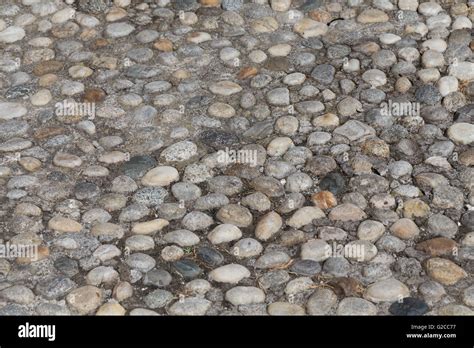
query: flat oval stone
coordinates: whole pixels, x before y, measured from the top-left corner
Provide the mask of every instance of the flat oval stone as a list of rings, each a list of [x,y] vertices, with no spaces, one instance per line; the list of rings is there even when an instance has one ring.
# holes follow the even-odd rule
[[[269,305],[267,309],[269,315],[284,316],[292,315],[296,315],[300,316],[305,314],[305,309],[299,305],[286,302],[274,302]]]
[[[27,109],[22,105],[20,103],[8,102],[0,102],[0,119],[4,120],[8,120],[21,117],[25,115],[27,113]]]
[[[156,160],[149,156],[132,156],[129,161],[122,164],[121,167],[121,172],[125,175],[133,179],[136,179],[142,176],[150,169],[155,166]]]
[[[143,281],[145,285],[153,285],[159,287],[163,287],[167,286],[171,283],[172,279],[172,276],[166,270],[162,269],[154,269],[148,272],[147,272],[145,276]]]
[[[124,23],[115,23],[109,24],[106,28],[106,33],[109,37],[113,38],[117,38],[126,36],[133,32],[135,29],[135,27],[127,23],[122,22]]]
[[[176,315],[180,316],[187,315],[194,315],[192,316],[200,315],[204,315],[210,309],[212,302],[203,298],[197,297],[189,297],[184,299],[181,301],[176,301],[168,310],[169,315]]]
[[[237,286],[227,291],[225,295],[225,299],[232,304],[236,306],[243,305],[247,305],[251,304],[264,302],[265,298],[265,293],[260,289],[256,287]]]
[[[237,283],[241,280],[250,276],[250,271],[242,265],[236,264],[227,264],[229,265],[222,266],[214,270],[209,273],[209,280],[224,283],[229,283],[233,284]]]
[[[320,272],[321,270],[321,264],[318,262],[314,260],[310,259],[302,259],[294,262],[291,267],[290,270],[295,273],[304,276],[313,276]]]
[[[15,26],[11,26],[6,29],[2,31],[0,31],[0,42],[7,43],[11,43],[16,42],[22,40],[25,36],[26,34],[24,29],[20,27]]]
[[[242,90],[241,86],[233,82],[229,81],[219,81],[221,82],[216,82],[212,84],[211,84],[209,88],[211,92],[218,95],[227,96],[238,93]]]
[[[173,182],[179,180],[179,174],[177,170],[173,167],[167,166],[160,166],[155,168],[148,171],[142,179],[142,184],[146,186],[167,186]]]
[[[459,281],[467,276],[467,272],[453,262],[449,260],[441,258],[432,258],[426,261],[425,266],[427,272],[430,277],[444,285],[451,285],[455,284]]]
[[[198,249],[196,253],[197,257],[206,264],[211,267],[214,267],[220,265],[224,260],[224,258],[222,254],[218,251],[214,249],[209,247],[204,246],[199,248]]]
[[[199,237],[194,233],[188,230],[182,229],[166,233],[163,237],[163,240],[168,243],[173,243],[178,245],[182,247],[187,247],[195,245],[199,243],[200,241]]]
[[[377,309],[375,305],[368,301],[360,298],[352,297],[347,297],[342,300],[339,304],[337,311],[338,315],[377,315]]]
[[[207,237],[212,244],[217,244],[226,243],[238,239],[242,237],[242,233],[240,229],[234,225],[228,224],[223,224],[214,228],[207,236]]]
[[[371,285],[367,288],[364,294],[364,298],[368,300],[376,303],[381,302],[392,302],[409,296],[410,292],[406,285],[397,280],[393,278],[389,278],[391,279],[382,280]]]

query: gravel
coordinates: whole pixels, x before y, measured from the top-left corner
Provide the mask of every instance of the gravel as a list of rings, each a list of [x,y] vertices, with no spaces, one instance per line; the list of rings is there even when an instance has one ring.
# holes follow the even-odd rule
[[[146,1],[26,0],[0,7],[0,144],[1,246],[23,244],[36,248],[36,254],[0,258],[0,314],[5,315],[237,315],[472,315],[474,305],[472,267],[474,231],[474,123],[474,64],[472,60],[473,1],[465,3],[374,0],[369,7],[364,1],[337,2],[276,0],[212,0]]]

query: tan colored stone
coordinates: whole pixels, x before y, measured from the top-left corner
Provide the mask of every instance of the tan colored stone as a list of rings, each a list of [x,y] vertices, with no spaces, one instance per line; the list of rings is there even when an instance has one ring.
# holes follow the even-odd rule
[[[359,221],[365,219],[367,216],[364,211],[357,206],[353,204],[349,203],[344,203],[332,209],[328,216],[330,220],[341,221]]]
[[[387,22],[389,19],[388,15],[384,12],[380,10],[376,9],[367,9],[362,12],[361,12],[357,18],[357,21],[361,23],[368,24],[384,22]]]
[[[100,223],[96,224],[92,227],[90,232],[93,236],[100,237],[104,237],[108,238],[119,239],[123,237],[124,233],[123,228],[119,225],[107,222],[105,223]]]
[[[336,127],[340,124],[338,116],[334,114],[330,113],[323,114],[325,115],[315,117],[312,121],[313,126],[317,127],[321,127],[331,129]]]
[[[81,224],[71,219],[67,218],[58,215],[49,220],[48,224],[48,228],[59,232],[69,233],[72,232],[80,232],[82,228]]]
[[[179,180],[179,174],[177,170],[173,167],[169,166],[159,166],[152,169],[146,173],[142,180],[142,184],[146,186],[168,186],[173,182]]]
[[[104,295],[102,290],[94,286],[87,285],[73,290],[66,297],[66,301],[71,309],[76,312],[82,315],[90,314],[94,312],[100,305],[103,300]]]
[[[418,236],[420,231],[419,230],[418,226],[411,220],[407,218],[402,218],[394,223],[390,228],[390,230],[394,236],[405,240],[412,239]]]
[[[300,35],[305,38],[317,37],[326,34],[328,30],[328,26],[324,23],[319,22],[309,18],[303,18],[294,25],[293,30]]]
[[[33,172],[38,170],[41,166],[41,161],[33,157],[24,157],[19,160],[19,164],[26,170],[30,172]]]
[[[160,51],[166,52],[170,52],[173,51],[173,45],[171,41],[167,39],[161,39],[157,41],[156,41],[153,46],[156,49]]]
[[[272,211],[263,216],[258,222],[255,229],[255,236],[260,240],[265,241],[269,239],[277,233],[282,227],[283,221],[280,215],[276,212]]]
[[[424,217],[428,215],[430,208],[427,204],[420,199],[411,199],[404,203],[403,213],[406,218],[420,217]]]
[[[250,25],[253,31],[257,33],[268,33],[273,32],[278,29],[279,26],[277,21],[272,17],[264,17],[256,20],[252,21]]]
[[[96,313],[97,316],[121,316],[125,315],[126,311],[124,307],[123,307],[118,303],[106,303],[101,306]]]
[[[453,285],[463,278],[467,277],[467,273],[460,267],[453,262],[449,260],[441,258],[432,258],[426,261],[425,266],[428,275],[433,279],[444,285]]]
[[[292,215],[290,219],[287,220],[287,224],[292,227],[297,228],[297,229],[309,224],[315,219],[325,218],[324,212],[320,208],[308,206],[300,208]]]
[[[67,153],[57,152],[53,159],[54,166],[55,165],[59,167],[69,168],[73,168],[81,166],[82,162],[81,158],[75,155],[69,154]]]
[[[291,316],[289,315],[301,316],[305,315],[305,309],[299,305],[286,302],[274,302],[269,305],[267,309],[269,315],[284,316]]]
[[[137,234],[142,234],[147,235],[154,234],[170,224],[169,223],[168,221],[164,219],[156,219],[154,220],[137,223],[132,227],[132,233]]]
[[[362,145],[362,150],[364,154],[371,156],[375,156],[379,157],[388,158],[390,155],[390,148],[388,144],[384,141],[379,139],[369,139],[371,140],[366,140]]]

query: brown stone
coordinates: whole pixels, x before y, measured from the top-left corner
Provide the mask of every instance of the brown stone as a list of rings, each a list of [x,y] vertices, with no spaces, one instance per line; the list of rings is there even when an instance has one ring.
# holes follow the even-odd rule
[[[106,93],[100,88],[89,88],[85,90],[83,98],[84,102],[88,102],[92,103],[101,102],[105,99],[106,95]]]
[[[99,34],[97,30],[93,28],[86,28],[81,32],[79,36],[82,41],[88,41],[93,39],[97,37]]]
[[[437,256],[453,254],[457,247],[457,243],[450,239],[443,237],[435,238],[421,242],[416,245],[416,249],[422,251],[431,255],[432,256]]]
[[[327,24],[331,19],[331,15],[329,12],[319,9],[314,10],[309,12],[309,17],[314,20],[320,22]]]
[[[412,239],[419,235],[419,229],[417,225],[411,220],[407,218],[402,218],[394,223],[390,228],[390,230],[394,236],[405,240]]]
[[[50,137],[66,133],[66,129],[62,127],[45,127],[37,130],[34,134],[34,138],[38,140],[42,140]]]
[[[108,46],[109,42],[107,39],[101,38],[99,38],[93,42],[91,46],[91,48],[95,49],[102,48]]]
[[[108,56],[95,56],[92,60],[92,65],[98,68],[108,69],[111,70],[115,70],[117,67],[118,59],[114,57]]]
[[[338,278],[331,279],[328,284],[331,287],[338,297],[361,297],[361,296],[365,290],[365,288],[362,283],[355,279],[350,277],[336,277]]]
[[[51,29],[51,33],[54,37],[62,39],[68,38],[73,36],[78,32],[79,28],[79,26],[75,23],[71,21],[69,21],[61,25],[55,26]]]
[[[28,171],[33,172],[37,170],[41,167],[41,161],[36,158],[32,157],[22,157],[19,161],[19,163],[24,169]]]
[[[258,71],[255,67],[245,67],[241,69],[237,77],[239,78],[237,79],[243,80],[254,76],[257,75]]]
[[[157,41],[153,44],[154,48],[164,52],[168,52],[173,51],[173,45],[171,41],[167,39],[161,39]]]
[[[371,41],[366,43],[360,44],[354,47],[354,49],[356,52],[360,52],[365,54],[368,55],[372,55],[372,54],[377,52],[380,50],[380,46],[376,43]]]
[[[34,75],[39,76],[41,76],[47,74],[54,73],[58,72],[63,69],[64,65],[62,62],[54,60],[51,60],[47,61],[43,61],[37,64],[33,70]]]
[[[461,153],[458,158],[460,163],[466,166],[473,166],[474,164],[474,148],[471,148]]]
[[[178,69],[173,73],[173,77],[176,79],[181,80],[189,78],[191,75],[189,71],[182,69]]]
[[[312,195],[311,198],[313,204],[321,209],[328,209],[333,207],[337,205],[337,201],[334,195],[329,191],[322,191]]]

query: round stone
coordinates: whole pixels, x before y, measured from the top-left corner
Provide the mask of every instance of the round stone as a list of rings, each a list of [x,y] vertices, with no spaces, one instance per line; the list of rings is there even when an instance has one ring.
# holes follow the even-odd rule
[[[215,269],[209,273],[209,279],[216,282],[223,283],[229,283],[233,284],[237,283],[241,280],[250,276],[250,271],[242,265],[236,264],[229,264]]]
[[[358,316],[367,315],[377,315],[377,309],[375,305],[365,299],[353,297],[347,297],[342,300],[339,304],[337,310],[337,315],[354,315]]]
[[[218,244],[230,242],[241,238],[242,234],[241,230],[237,227],[233,225],[229,224],[223,224],[214,228],[207,236],[207,237],[212,244]]]
[[[379,281],[369,286],[366,290],[364,294],[364,298],[368,300],[376,303],[381,302],[391,302],[399,300],[409,296],[410,292],[407,286],[401,282],[393,278],[388,279]]]
[[[455,284],[463,278],[467,277],[467,273],[460,267],[453,262],[449,260],[441,258],[432,258],[426,261],[425,266],[428,275],[436,281],[444,285],[451,285]]]
[[[173,182],[179,180],[179,174],[177,170],[173,167],[167,166],[160,166],[155,168],[148,171],[142,179],[142,184],[146,186],[167,186]]]
[[[463,145],[468,145],[474,142],[474,125],[469,123],[459,122],[461,123],[456,123],[449,127],[447,133],[448,137],[453,141],[458,144]]]
[[[228,290],[225,294],[225,299],[229,302],[235,306],[252,304],[264,302],[265,298],[265,293],[261,289],[254,287],[238,286]]]
[[[93,313],[100,305],[103,300],[103,291],[95,286],[88,285],[76,289],[70,292],[66,297],[66,301],[71,310],[76,312],[79,314],[84,315]]]

